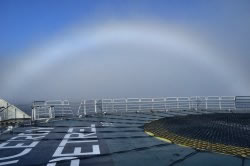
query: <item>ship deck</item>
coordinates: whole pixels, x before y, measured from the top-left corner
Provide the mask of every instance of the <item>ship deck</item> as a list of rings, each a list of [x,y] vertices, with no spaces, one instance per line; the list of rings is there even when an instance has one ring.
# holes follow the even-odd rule
[[[146,123],[166,117],[175,116],[183,116],[189,114],[199,114],[202,112],[196,111],[179,112],[171,111],[169,112],[144,112],[117,114],[91,115],[81,118],[57,119],[52,119],[48,121],[42,121],[32,125],[14,128],[12,132],[6,132],[0,136],[0,165],[18,165],[22,166],[45,165],[51,166],[58,165],[94,165],[133,166],[137,166],[141,165],[146,166],[152,165],[165,166],[212,166],[219,166],[223,165],[232,166],[246,166],[250,165],[250,159],[222,154],[196,150],[188,147],[181,146],[163,141],[156,138],[145,133],[143,126]]]

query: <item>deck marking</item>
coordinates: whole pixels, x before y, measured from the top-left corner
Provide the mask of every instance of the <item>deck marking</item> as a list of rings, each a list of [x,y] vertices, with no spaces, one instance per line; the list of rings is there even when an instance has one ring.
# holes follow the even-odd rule
[[[18,162],[20,160],[15,160],[11,161],[1,162],[0,165],[5,165],[14,164]]]
[[[21,152],[17,154],[10,156],[5,157],[1,157],[0,160],[7,160],[15,158],[18,158],[28,154],[40,141],[43,138],[50,132],[48,129],[54,129],[52,128],[31,128],[33,129],[26,130],[22,133],[18,134],[18,136],[13,137],[8,140],[7,141],[0,144],[0,150],[9,149],[18,149],[23,148],[25,149]],[[14,161],[9,161],[1,162],[0,165],[4,165],[17,163],[20,161],[18,160],[12,160]],[[29,134],[33,131],[40,132],[37,134]],[[11,143],[16,143],[16,145],[7,146]],[[32,141],[27,143],[29,143],[29,145],[26,145],[27,141]],[[37,137],[32,137],[32,135],[39,136]],[[46,129],[46,131],[41,131],[39,130],[43,130]],[[19,138],[23,138],[24,139],[21,139]],[[37,141],[34,141],[35,140]]]
[[[83,156],[96,155],[100,154],[100,148],[98,142],[96,133],[96,129],[95,124],[91,124],[91,126],[90,127],[70,128],[68,129],[68,133],[66,134],[61,142],[55,151],[52,157],[60,157],[55,159],[50,160],[47,166],[56,166],[56,163],[60,161],[70,160],[70,166],[79,166],[80,162],[80,160],[79,159],[75,159],[74,156]],[[82,147],[80,147],[76,146],[73,151],[73,153],[63,153],[63,151],[66,145],[69,144],[79,144],[80,142],[80,145],[85,145],[92,146],[92,150],[89,152],[82,152]],[[93,140],[86,140],[89,138],[97,138]],[[94,145],[88,143],[95,143]],[[74,130],[78,130],[78,132],[76,131]],[[87,133],[84,132],[86,131]]]
[[[33,148],[28,148],[24,149],[21,153],[11,156],[5,157],[0,158],[0,160],[6,160],[14,158],[20,157],[29,153],[32,149]]]
[[[70,166],[79,166],[80,162],[80,160],[78,159],[76,160],[72,160]]]

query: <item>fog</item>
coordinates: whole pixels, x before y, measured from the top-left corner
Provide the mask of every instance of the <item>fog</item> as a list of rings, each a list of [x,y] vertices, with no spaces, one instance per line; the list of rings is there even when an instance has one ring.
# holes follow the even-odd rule
[[[169,21],[158,19],[142,19],[136,18],[132,19],[101,21],[97,20],[87,25],[80,22],[69,26],[52,36],[48,36],[41,42],[35,42],[28,47],[19,52],[15,52],[13,56],[5,57],[1,56],[0,76],[0,97],[16,103],[30,102],[34,100],[67,99],[74,101],[79,101],[83,99],[116,98],[143,97],[188,96],[213,96],[217,95],[221,96],[230,95],[250,95],[250,90],[249,67],[248,63],[250,59],[246,47],[242,47],[243,41],[237,43],[233,43],[225,38],[226,32],[220,36],[206,28],[183,22]],[[249,23],[243,20],[240,24],[249,26]],[[248,40],[247,36],[243,36],[244,41]],[[234,40],[237,34],[231,34]]]

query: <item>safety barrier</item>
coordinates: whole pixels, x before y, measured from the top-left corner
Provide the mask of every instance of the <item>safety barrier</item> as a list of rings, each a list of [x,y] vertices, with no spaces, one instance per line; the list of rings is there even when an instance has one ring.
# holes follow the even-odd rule
[[[32,105],[32,120],[37,120],[53,118],[60,117],[73,117],[73,112],[71,108],[70,104],[68,100],[51,100],[47,101],[34,101]]]
[[[78,110],[78,115],[84,115],[96,113],[113,112],[121,112],[152,111],[157,111],[180,110],[187,110],[191,109],[198,110],[236,110],[236,98],[238,97],[232,96],[210,96],[206,97],[202,96],[197,96],[193,97],[177,97],[155,98],[138,98],[116,99],[112,99],[90,100],[84,100],[82,101]]]
[[[2,99],[0,99],[0,121],[12,120],[19,119],[28,119],[31,117],[25,113],[15,106]]]
[[[250,96],[237,96],[235,100],[237,110],[238,109],[249,109],[250,107]]]
[[[116,112],[120,113],[127,112],[160,111],[181,110],[212,110],[223,111],[246,110],[250,109],[250,96],[196,96],[194,97],[174,97],[152,98],[134,98],[112,99],[90,100],[82,100],[78,109],[78,115],[86,115],[100,113],[109,113]],[[32,117],[33,120],[41,119],[45,119],[59,117],[73,117],[73,112],[71,106],[68,100],[52,100],[48,101],[37,101],[33,102]]]

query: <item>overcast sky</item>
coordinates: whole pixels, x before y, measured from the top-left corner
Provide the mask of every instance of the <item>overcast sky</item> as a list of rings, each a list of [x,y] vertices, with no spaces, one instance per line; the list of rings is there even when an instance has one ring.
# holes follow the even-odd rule
[[[161,0],[137,0],[43,0],[38,1],[28,0],[0,0],[0,97],[16,103],[30,102],[34,100],[67,99],[74,101],[85,99],[138,97],[191,96],[201,96],[250,95],[250,46],[250,0],[244,0]]]

